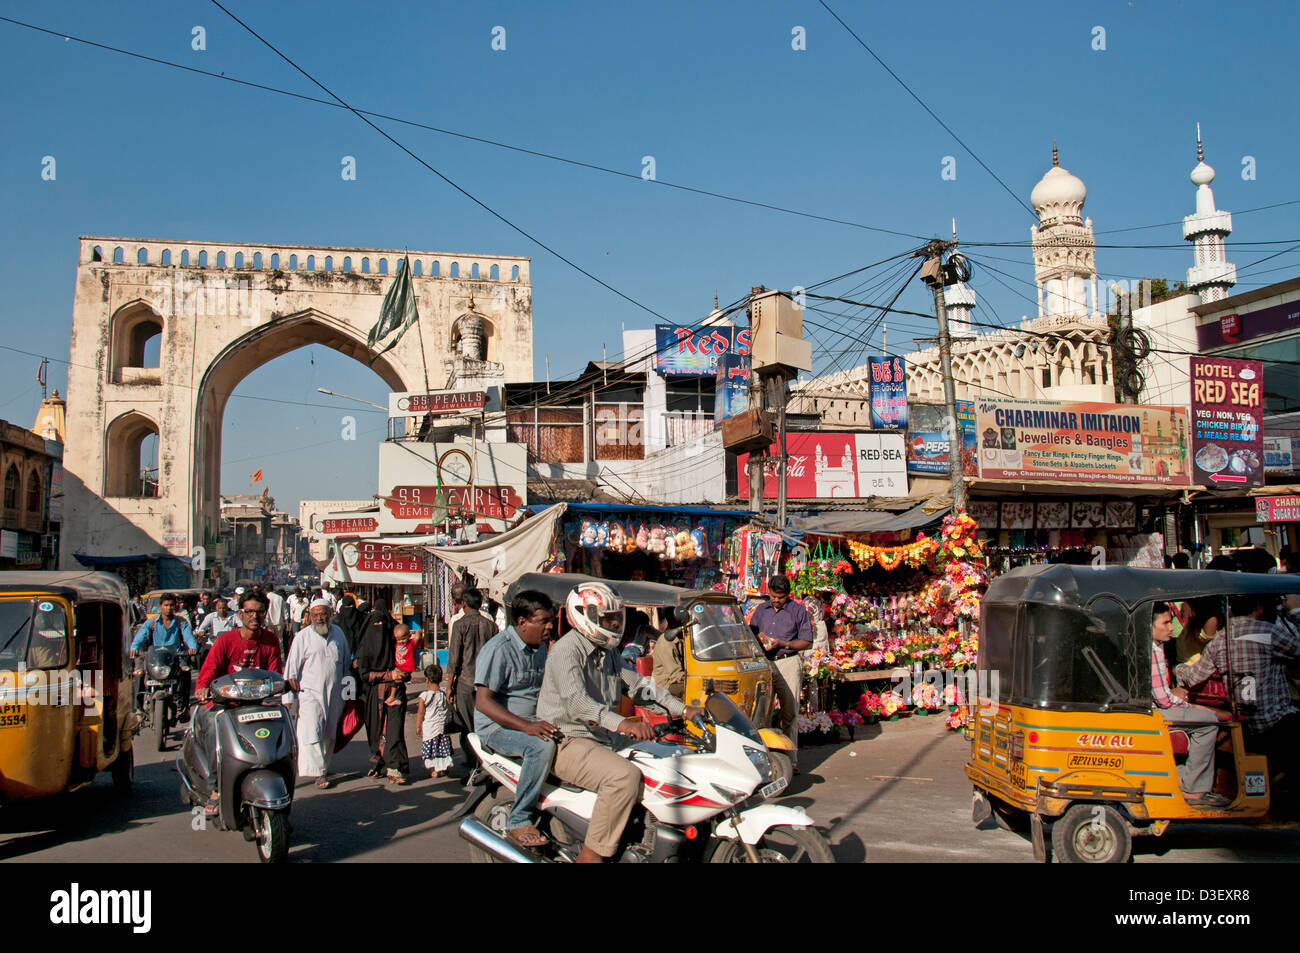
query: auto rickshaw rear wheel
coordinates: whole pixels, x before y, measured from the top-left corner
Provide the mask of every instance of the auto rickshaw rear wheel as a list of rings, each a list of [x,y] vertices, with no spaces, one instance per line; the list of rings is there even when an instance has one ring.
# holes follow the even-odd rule
[[[1063,816],[1053,823],[1051,833],[1052,848],[1058,863],[1126,863],[1131,855],[1131,836],[1127,822],[1115,807],[1110,805],[1078,803],[1070,807]]]

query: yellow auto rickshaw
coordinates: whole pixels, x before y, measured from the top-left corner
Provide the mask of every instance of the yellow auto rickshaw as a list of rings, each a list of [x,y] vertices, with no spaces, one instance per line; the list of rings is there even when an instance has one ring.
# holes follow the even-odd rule
[[[108,770],[119,790],[129,789],[133,779],[132,736],[135,730],[129,656],[128,590],[118,577],[104,572],[0,572],[0,803],[35,799],[89,785],[98,772]]]
[[[1223,694],[1214,764],[1214,792],[1229,802],[1220,808],[1190,804],[1179,787],[1178,763],[1187,756],[1187,735],[1162,717],[1152,702],[1152,607],[1157,602],[1169,603],[1210,596],[1253,595],[1275,597],[1300,590],[1298,577],[1234,572],[1108,568],[1057,564],[1018,568],[992,581],[982,602],[979,665],[968,698],[972,747],[966,770],[975,788],[975,821],[992,814],[1003,829],[1028,829],[1038,861],[1122,863],[1130,857],[1133,836],[1162,834],[1174,820],[1268,822],[1272,826],[1297,826],[1294,818],[1269,817],[1272,782],[1266,757],[1250,752],[1230,693]],[[1194,700],[1213,703],[1209,694]]]
[[[772,671],[763,650],[734,597],[724,592],[683,589],[655,582],[610,580],[572,573],[528,573],[510,585],[506,597],[507,604],[518,591],[529,589],[545,593],[557,605],[557,632],[563,626],[563,605],[572,589],[585,582],[601,582],[611,587],[623,600],[629,611],[638,610],[648,615],[650,632],[655,633],[671,608],[683,642],[683,665],[687,678],[682,701],[700,707],[712,693],[727,694],[757,728],[771,756],[774,776],[793,777],[792,740],[771,725],[772,705],[774,695]],[[641,633],[636,647],[642,672],[649,674],[648,633]],[[628,632],[629,637],[638,638],[637,632]]]

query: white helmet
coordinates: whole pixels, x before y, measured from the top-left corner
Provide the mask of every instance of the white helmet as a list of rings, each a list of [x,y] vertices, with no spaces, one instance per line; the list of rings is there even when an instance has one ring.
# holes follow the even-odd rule
[[[571,591],[566,600],[566,612],[570,625],[601,649],[617,648],[622,638],[625,620],[624,602],[608,585],[598,582],[588,582],[579,585]]]

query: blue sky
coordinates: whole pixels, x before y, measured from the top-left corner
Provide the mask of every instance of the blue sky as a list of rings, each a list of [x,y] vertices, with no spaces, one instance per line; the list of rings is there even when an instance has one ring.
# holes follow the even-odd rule
[[[659,179],[922,236],[947,235],[954,217],[963,241],[1026,241],[1032,218],[817,3],[463,4],[250,3],[232,0],[231,9],[351,104],[638,174],[652,155]],[[0,86],[6,91],[7,121],[0,141],[1,345],[52,357],[51,384],[64,385],[78,234],[412,248],[532,256],[537,376],[549,351],[555,378],[621,347],[620,327],[647,327],[657,319],[605,290],[475,206],[346,112],[163,67],[0,23]],[[1194,123],[1202,122],[1219,206],[1232,212],[1300,198],[1295,173],[1300,131],[1279,119],[1278,104],[1295,90],[1289,5],[1170,2],[935,4],[928,6],[827,1],[1026,203],[1058,140],[1063,164],[1088,184],[1087,213],[1098,231],[1176,221],[1193,210]],[[760,210],[388,123],[390,133],[477,197],[630,297],[682,324],[754,286],[806,286],[919,245],[917,240]],[[289,354],[246,378],[225,416],[224,492],[241,492],[260,465],[278,502],[370,495],[376,478],[372,445],[338,441],[340,415],[355,412],[363,434],[378,435],[383,416],[315,393],[319,386],[383,403],[382,382],[362,365],[317,346]],[[14,0],[0,14],[87,39],[313,96],[311,84],[209,2],[44,4]],[[1014,321],[1032,308],[1032,265],[1026,248],[970,249],[1007,275],[975,267],[980,321]],[[1101,248],[1096,255],[1102,276],[1182,278],[1191,249]],[[0,349],[0,417],[29,425],[39,404],[35,357]],[[1299,204],[1236,216],[1232,241],[1300,240]],[[1182,244],[1180,226],[1099,235],[1099,244]],[[1243,274],[1241,288],[1291,277],[1299,259],[1294,251]],[[890,350],[904,350],[919,321],[890,320]],[[915,281],[897,307],[929,312],[928,293]],[[1238,268],[1285,246],[1229,248]],[[342,156],[356,156],[357,180],[341,180]],[[40,178],[45,155],[57,159],[56,181]],[[505,26],[506,51],[491,50],[493,27]],[[206,51],[192,50],[192,27],[206,28]],[[791,49],[793,27],[806,29],[806,51]],[[956,179],[940,178],[945,156],[956,157]],[[860,347],[822,330],[827,348]],[[329,464],[317,472],[301,466],[306,452]],[[1245,156],[1254,157],[1255,179],[1242,179]],[[1096,26],[1105,29],[1105,50],[1093,50]]]

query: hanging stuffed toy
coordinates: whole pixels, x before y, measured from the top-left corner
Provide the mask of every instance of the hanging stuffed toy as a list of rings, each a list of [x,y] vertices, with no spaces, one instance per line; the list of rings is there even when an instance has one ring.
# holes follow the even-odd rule
[[[582,546],[587,547],[595,547],[597,539],[597,532],[595,522],[588,520],[583,520],[581,528],[580,541]]]
[[[676,536],[676,552],[678,561],[683,561],[695,558],[697,554],[695,548],[694,543],[689,532],[685,529],[679,529]]]
[[[621,522],[615,521],[610,523],[609,532],[608,547],[613,550],[620,552],[624,551],[626,544],[626,534]]]
[[[660,525],[656,525],[650,532],[649,545],[648,550],[651,554],[661,556],[666,552],[665,529]]]
[[[646,525],[641,523],[636,534],[635,541],[636,548],[644,552],[650,552],[650,535]]]
[[[596,524],[596,539],[595,544],[597,548],[603,548],[607,546],[609,535],[609,524],[605,521],[601,521]]]
[[[708,558],[710,554],[706,542],[705,533],[702,526],[697,525],[690,532],[691,541],[694,549],[695,558]]]

